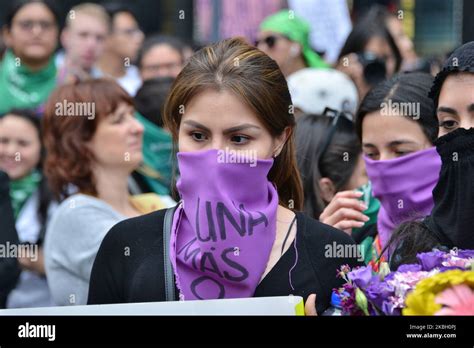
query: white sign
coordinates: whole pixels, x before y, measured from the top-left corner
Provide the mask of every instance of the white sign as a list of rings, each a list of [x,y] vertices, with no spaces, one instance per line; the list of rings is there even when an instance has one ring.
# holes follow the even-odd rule
[[[291,296],[273,297],[262,297],[238,299],[212,300],[186,301],[162,302],[136,303],[96,305],[63,306],[55,307],[29,308],[0,310],[0,316],[63,316],[67,315],[78,316],[105,315],[131,315],[144,316],[167,315],[288,315],[292,316],[297,315],[304,315],[304,306],[302,296]]]

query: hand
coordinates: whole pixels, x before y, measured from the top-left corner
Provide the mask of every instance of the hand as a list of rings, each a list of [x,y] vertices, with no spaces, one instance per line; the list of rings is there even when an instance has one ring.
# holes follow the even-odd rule
[[[350,235],[352,232],[352,228],[361,228],[370,218],[362,213],[362,212],[368,208],[359,199],[364,193],[356,191],[342,191],[337,193],[321,214],[319,220],[324,223],[344,231]]]
[[[305,305],[305,316],[317,316],[316,305],[316,294],[310,294],[307,299]]]
[[[32,255],[36,257],[31,258],[27,257],[18,257],[18,261],[21,268],[25,270],[33,271],[41,275],[45,275],[44,259],[43,248],[37,248],[37,255]]]
[[[353,81],[358,91],[360,101],[370,89],[370,87],[365,80],[364,73],[364,67],[360,63],[356,53],[350,53],[339,60],[336,66],[336,69],[344,73],[350,77]]]

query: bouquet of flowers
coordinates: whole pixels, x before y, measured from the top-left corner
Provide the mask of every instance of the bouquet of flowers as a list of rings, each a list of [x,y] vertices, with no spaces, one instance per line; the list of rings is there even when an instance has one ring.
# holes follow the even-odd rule
[[[342,288],[335,290],[341,299],[342,315],[469,315],[474,315],[474,250],[460,250],[454,249],[448,252],[438,250],[417,254],[417,264],[402,265],[395,271],[391,272],[387,263],[382,263],[377,272],[370,265],[351,270],[349,266],[342,266],[338,273],[346,282]]]

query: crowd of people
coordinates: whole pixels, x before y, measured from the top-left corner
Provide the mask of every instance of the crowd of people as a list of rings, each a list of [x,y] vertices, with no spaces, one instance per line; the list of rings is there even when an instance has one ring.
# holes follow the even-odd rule
[[[133,10],[115,3],[82,3],[68,10],[63,28],[54,0],[15,0],[7,13],[3,32],[6,49],[0,59],[0,243],[30,247],[35,255],[0,258],[0,308],[40,307],[113,303],[298,295],[304,297],[306,314],[323,314],[331,305],[332,290],[343,284],[336,271],[343,265],[356,266],[387,261],[392,269],[415,260],[418,252],[449,248],[474,249],[474,42],[467,42],[450,53],[439,67],[428,63],[416,54],[412,40],[404,33],[400,19],[387,9],[376,5],[356,20],[334,63],[312,48],[310,41],[311,24],[284,8],[262,20],[255,42],[235,37],[193,48],[175,36],[143,33]],[[328,247],[353,246],[357,253],[328,256]]]

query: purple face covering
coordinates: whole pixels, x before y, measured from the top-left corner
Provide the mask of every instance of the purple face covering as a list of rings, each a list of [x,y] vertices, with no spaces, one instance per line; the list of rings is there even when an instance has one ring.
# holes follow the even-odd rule
[[[432,193],[433,189],[438,181],[441,165],[441,159],[435,148],[433,147],[426,150],[418,151],[412,154],[389,160],[376,161],[364,156],[367,173],[372,184],[374,197],[379,198],[381,205],[377,219],[377,227],[382,249],[386,246],[394,229],[403,222],[420,218],[430,214],[434,204]]]
[[[218,150],[178,153],[178,163],[181,176],[177,183],[177,187],[183,202],[176,210],[173,221],[170,254],[181,299],[187,300],[252,297],[266,267],[276,234],[276,215],[278,204],[278,194],[273,184],[268,181],[267,176],[273,164],[273,160],[254,160],[250,163],[244,163],[243,157],[235,157],[233,163],[224,163]]]

